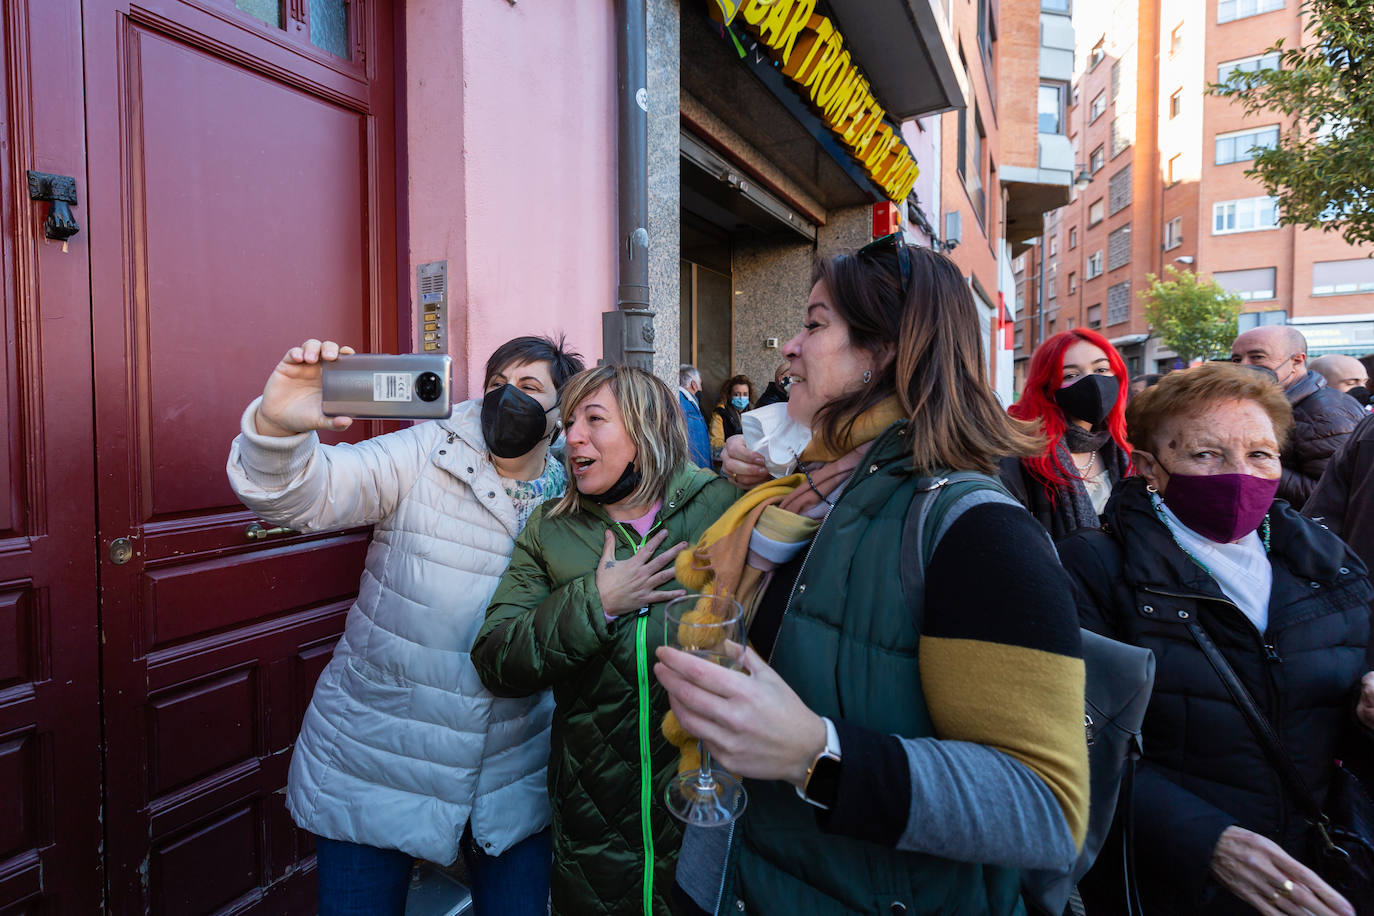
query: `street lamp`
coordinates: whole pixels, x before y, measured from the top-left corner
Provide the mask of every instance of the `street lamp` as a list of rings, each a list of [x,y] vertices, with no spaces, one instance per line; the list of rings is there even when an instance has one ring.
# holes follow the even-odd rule
[[[1080,191],[1085,190],[1091,183],[1093,178],[1086,164],[1076,163],[1074,168],[1078,169],[1078,173],[1074,179],[1073,184]]]

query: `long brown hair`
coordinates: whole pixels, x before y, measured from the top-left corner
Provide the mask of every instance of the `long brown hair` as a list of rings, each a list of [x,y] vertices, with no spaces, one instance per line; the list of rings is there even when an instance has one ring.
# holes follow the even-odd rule
[[[981,327],[972,295],[957,266],[944,255],[916,246],[893,246],[817,260],[812,282],[824,282],[833,308],[848,325],[850,343],[874,356],[875,374],[868,385],[824,404],[812,425],[821,443],[838,450],[860,414],[896,393],[910,421],[908,437],[916,470],[974,470],[994,475],[1001,457],[1037,454],[1044,445],[1034,426],[1007,416],[989,384],[983,358]],[[903,297],[899,257],[909,258],[909,280]]]

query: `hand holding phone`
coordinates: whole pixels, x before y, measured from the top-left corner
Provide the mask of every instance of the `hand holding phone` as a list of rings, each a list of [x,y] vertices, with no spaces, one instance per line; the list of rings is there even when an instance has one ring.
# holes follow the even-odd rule
[[[347,416],[327,416],[323,411],[322,382],[322,365],[336,361],[342,355],[352,355],[355,351],[350,347],[312,338],[286,352],[267,380],[255,420],[257,433],[268,436],[287,436],[318,429],[341,431],[351,426],[352,418]]]

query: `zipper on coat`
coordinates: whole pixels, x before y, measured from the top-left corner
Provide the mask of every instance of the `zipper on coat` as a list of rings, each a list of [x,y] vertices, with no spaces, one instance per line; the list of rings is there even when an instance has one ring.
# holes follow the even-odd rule
[[[649,747],[650,735],[648,681],[647,632],[650,610],[649,605],[639,608],[636,617],[636,652],[640,788],[640,814],[642,841],[644,853],[643,894],[643,911],[646,916],[652,916],[653,876],[655,857],[650,816],[652,801],[652,770]],[[636,556],[661,524],[657,519],[646,535],[638,541],[616,520],[615,525],[628,542]]]
[[[646,637],[649,609],[646,605],[639,612],[636,624],[636,651],[637,661],[640,775],[640,815],[644,850],[643,909],[646,916],[651,916],[652,911],[654,852],[650,818],[652,787],[652,771],[649,749],[649,715],[647,641]]]

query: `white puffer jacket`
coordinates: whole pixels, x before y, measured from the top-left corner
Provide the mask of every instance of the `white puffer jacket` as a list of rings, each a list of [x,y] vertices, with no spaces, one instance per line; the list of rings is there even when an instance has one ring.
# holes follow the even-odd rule
[[[495,856],[550,824],[546,771],[553,700],[548,692],[521,699],[495,698],[480,682],[468,656],[490,598],[509,562],[518,526],[516,511],[486,453],[480,429],[480,400],[457,405],[450,420],[429,422],[353,445],[323,446],[314,433],[268,438],[255,433],[256,400],[246,410],[228,460],[229,481],[242,501],[267,521],[305,532],[375,524],[358,595],[331,660],[319,678],[295,748],[288,778],[287,805],[300,827],[327,838],[399,850],[442,864],[453,862],[468,819],[482,850]]]

